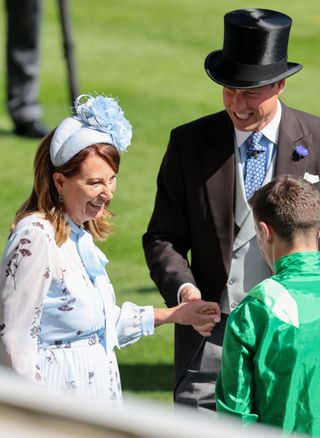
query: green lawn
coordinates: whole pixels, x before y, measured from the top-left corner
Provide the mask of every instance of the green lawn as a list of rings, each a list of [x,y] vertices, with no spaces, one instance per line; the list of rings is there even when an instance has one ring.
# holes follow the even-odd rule
[[[116,290],[118,302],[129,300],[142,304],[162,305],[162,299],[148,276],[141,245],[141,237],[146,228],[153,204],[156,176],[171,127],[222,108],[221,89],[210,81],[203,69],[204,58],[212,50],[222,48],[223,15],[230,10],[245,7],[267,7],[288,13],[294,20],[289,48],[289,60],[304,63],[303,71],[289,79],[283,99],[289,105],[320,115],[320,83],[319,79],[320,65],[319,49],[320,43],[320,4],[318,0],[300,2],[289,0],[261,2],[228,0],[224,1],[201,0],[123,0],[114,2],[103,0],[89,2],[82,0],[70,0],[70,7],[80,92],[109,94],[120,97],[120,103],[134,128],[133,146],[123,156],[116,197],[113,203],[115,234],[101,246],[111,260],[108,271]],[[160,327],[155,336],[118,352],[124,391],[170,402],[173,377],[173,327]],[[0,90],[2,106],[0,112],[0,146],[1,150],[0,171],[1,197],[0,246],[3,247],[14,212],[29,193],[32,180],[32,164],[37,141],[21,139],[11,135],[11,123],[5,111],[5,81]],[[69,114],[70,107],[57,6],[57,2],[46,0],[44,4],[41,74],[41,100],[43,104],[45,122],[52,128]],[[0,24],[4,40],[4,18],[2,14]],[[1,77],[5,78],[5,68],[1,62]],[[4,44],[0,49],[4,61]]]

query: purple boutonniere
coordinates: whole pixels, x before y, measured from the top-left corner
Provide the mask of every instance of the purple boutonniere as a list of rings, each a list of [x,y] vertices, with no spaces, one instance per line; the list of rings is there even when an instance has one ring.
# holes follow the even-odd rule
[[[306,147],[302,145],[299,145],[295,147],[292,153],[292,159],[295,161],[299,161],[299,160],[304,158],[309,155],[309,151]]]

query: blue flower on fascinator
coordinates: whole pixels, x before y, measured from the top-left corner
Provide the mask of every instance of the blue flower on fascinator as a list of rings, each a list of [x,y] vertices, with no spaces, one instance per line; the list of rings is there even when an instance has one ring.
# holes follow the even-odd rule
[[[130,145],[132,136],[132,127],[128,120],[124,117],[124,113],[118,104],[116,100],[111,97],[107,97],[100,95],[96,97],[90,95],[84,94],[77,98],[74,105],[77,116],[81,121],[94,128],[110,135],[116,148],[120,152],[126,151],[127,147]]]
[[[295,147],[292,153],[292,159],[295,161],[299,161],[299,160],[304,158],[309,155],[309,151],[306,147],[302,145],[299,145]]]

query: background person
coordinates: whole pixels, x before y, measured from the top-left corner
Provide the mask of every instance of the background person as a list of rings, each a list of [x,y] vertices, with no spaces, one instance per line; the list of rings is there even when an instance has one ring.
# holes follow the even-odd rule
[[[250,202],[253,209],[258,243],[262,254],[271,269],[275,272],[273,276],[263,281],[251,290],[240,304],[229,316],[224,339],[221,371],[217,383],[216,394],[218,411],[227,412],[240,416],[246,422],[256,421],[282,427],[288,432],[308,433],[314,436],[320,436],[320,416],[318,406],[320,386],[320,370],[319,359],[320,343],[318,334],[320,329],[320,255],[318,251],[318,242],[320,226],[320,194],[317,188],[304,180],[285,175],[277,178],[256,192]]]
[[[42,0],[5,0],[7,19],[6,53],[7,71],[7,105],[8,111],[14,123],[14,133],[25,137],[38,138],[44,137],[49,131],[42,122],[42,109],[40,105],[38,97],[39,93],[39,65],[40,43],[40,31],[42,15]]]
[[[306,172],[313,175],[320,175],[320,118],[287,107],[278,100],[284,90],[286,78],[296,73],[303,67],[298,63],[288,62],[287,51],[291,21],[290,17],[277,11],[258,9],[242,9],[228,12],[224,18],[224,49],[211,52],[205,60],[205,68],[211,79],[221,85],[225,109],[173,129],[159,172],[154,210],[147,231],[143,237],[143,244],[150,273],[169,307],[177,305],[179,299],[183,302],[200,298],[219,303],[222,312],[221,323],[215,327],[210,338],[205,339],[188,327],[175,326],[175,402],[215,410],[214,385],[220,368],[221,348],[227,315],[241,302],[247,291],[270,274],[270,269],[260,254],[256,240],[252,213],[247,200],[257,188],[271,180],[273,176],[285,173],[303,176]]]
[[[209,335],[212,327],[219,317],[219,310],[214,303],[196,302],[169,309],[154,309],[150,306],[140,307],[126,301],[121,308],[116,305],[114,291],[105,271],[106,257],[93,243],[93,238],[103,240],[110,232],[109,205],[116,187],[116,179],[120,162],[119,153],[127,148],[131,140],[131,125],[124,117],[123,112],[114,99],[103,97],[80,96],[75,103],[77,114],[64,120],[52,134],[46,137],[38,149],[35,159],[35,175],[32,193],[18,211],[11,234],[5,248],[0,270],[0,326],[1,332],[0,363],[11,367],[23,378],[32,382],[38,382],[50,389],[102,401],[112,400],[117,405],[121,400],[121,389],[118,367],[114,351],[115,346],[125,346],[136,341],[143,336],[152,335],[155,326],[170,322],[191,324],[204,335]]]

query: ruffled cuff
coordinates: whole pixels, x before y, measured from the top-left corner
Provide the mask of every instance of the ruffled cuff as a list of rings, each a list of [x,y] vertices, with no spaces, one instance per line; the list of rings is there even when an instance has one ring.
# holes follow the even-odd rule
[[[138,307],[140,308],[140,313],[142,325],[143,336],[150,336],[154,334],[154,313],[153,306],[146,306],[142,307]]]
[[[141,337],[153,335],[154,331],[154,312],[152,306],[147,306],[141,307],[129,302],[125,302],[120,309],[120,314],[116,325],[117,327],[117,331],[119,346],[123,347],[138,341]]]

